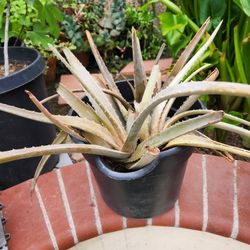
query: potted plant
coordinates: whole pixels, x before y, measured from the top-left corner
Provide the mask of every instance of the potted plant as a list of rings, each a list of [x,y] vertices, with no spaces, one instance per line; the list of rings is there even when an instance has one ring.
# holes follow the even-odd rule
[[[64,49],[65,59],[55,48],[51,47],[55,54],[80,81],[88,99],[83,101],[62,85],[60,85],[57,91],[67,102],[78,116],[61,116],[51,114],[37,99],[31,92],[27,91],[30,98],[41,112],[34,112],[14,107],[0,103],[0,110],[45,123],[54,124],[62,130],[56,139],[54,145],[36,147],[0,152],[0,163],[8,162],[13,160],[45,155],[42,159],[35,175],[34,182],[35,183],[45,161],[49,155],[65,152],[82,152],[92,164],[92,169],[104,199],[113,210],[124,216],[138,218],[148,218],[162,213],[174,205],[177,198],[185,169],[186,162],[192,151],[190,147],[178,147],[183,146],[194,146],[211,148],[220,152],[229,159],[231,153],[250,157],[249,151],[216,142],[203,135],[200,129],[210,125],[245,135],[250,136],[249,130],[222,122],[223,117],[240,122],[245,125],[249,126],[249,122],[220,111],[201,109],[201,105],[196,101],[201,94],[225,94],[250,97],[250,86],[236,83],[215,82],[217,71],[212,72],[208,78],[201,82],[189,82],[196,73],[186,76],[192,67],[206,50],[220,28],[220,24],[194,56],[188,61],[189,57],[206,30],[210,20],[207,20],[192,40],[176,63],[172,72],[169,77],[167,82],[162,83],[158,63],[162,50],[161,48],[148,80],[144,72],[139,42],[135,30],[132,30],[133,54],[135,68],[134,87],[129,83],[117,86],[99,54],[90,34],[86,32],[92,50],[103,76],[103,82],[97,82],[68,49]],[[61,145],[59,143],[64,141],[67,134],[81,142],[82,143],[69,143]],[[128,93],[128,85],[134,101],[124,98],[120,91],[125,86],[123,93]],[[173,100],[180,97],[185,97],[177,103]],[[196,109],[189,109],[194,104]]]
[[[10,9],[10,1],[7,0],[5,32],[5,44],[4,48],[0,47],[0,66],[1,64],[0,77],[0,102],[3,103],[31,110],[36,110],[36,108],[29,100],[25,94],[24,90],[29,90],[35,93],[39,99],[44,99],[47,95],[43,76],[43,72],[45,68],[45,63],[39,53],[34,49],[23,47],[8,47],[8,29]],[[53,126],[47,124],[43,124],[1,112],[0,133],[0,150],[9,150],[15,148],[44,145],[52,142],[55,136],[55,130]],[[32,177],[35,172],[35,166],[39,163],[39,158],[32,159],[29,159],[17,161],[0,165],[0,190],[4,189],[19,183]],[[44,171],[52,170],[57,161],[58,157],[52,157],[45,167]],[[3,69],[3,65],[5,65],[5,72]]]
[[[22,0],[11,0],[10,18],[9,19],[10,25],[8,34],[10,38],[9,43],[10,46],[18,46],[18,45],[30,47],[38,50],[41,55],[45,58],[46,62],[46,66],[45,77],[46,83],[51,83],[55,80],[56,74],[55,70],[56,64],[55,57],[51,56],[48,47],[48,43],[59,45],[58,39],[60,32],[59,22],[63,20],[63,16],[60,10],[54,0],[41,1],[41,0],[28,1]],[[6,10],[5,6],[7,1],[3,0],[0,10],[0,40],[2,43],[4,40],[4,33],[5,19],[1,17],[4,17]]]

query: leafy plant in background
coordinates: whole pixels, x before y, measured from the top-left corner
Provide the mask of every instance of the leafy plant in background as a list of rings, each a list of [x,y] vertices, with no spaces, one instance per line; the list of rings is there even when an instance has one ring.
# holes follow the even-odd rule
[[[86,0],[80,1],[68,1],[66,4],[64,1],[60,1],[61,10],[65,13],[65,18],[62,24],[62,28],[67,38],[72,41],[78,50],[89,51],[89,46],[86,41],[85,30],[90,30],[97,46],[112,71],[119,71],[122,66],[127,63],[126,59],[131,60],[131,32],[132,25],[138,29],[138,36],[141,38],[142,52],[145,59],[154,58],[158,51],[158,47],[162,44],[161,34],[157,27],[154,24],[155,13],[151,10],[137,8],[128,4],[124,0],[114,1],[110,0],[102,1],[98,0],[94,1]]]
[[[152,0],[143,5],[143,9],[151,8],[151,6],[160,3],[166,6],[166,11],[158,15],[159,22],[161,31],[165,39],[166,45],[169,49],[174,59],[178,57],[178,56],[186,46],[187,46],[191,39],[199,29],[199,27],[189,16],[184,13],[180,7],[172,1],[168,0]],[[216,48],[212,42],[209,48],[199,60],[194,64],[192,69],[189,73],[196,70],[197,74],[193,78],[193,80],[200,80],[204,78],[214,66],[218,63],[219,59],[219,54]],[[206,106],[209,100],[208,96],[200,97]],[[204,37],[197,48],[199,48],[205,41]],[[208,34],[204,35],[207,36]]]
[[[250,83],[250,66],[249,62],[250,50],[250,1],[246,0],[223,0],[219,1],[213,0],[196,1],[174,0],[164,0],[154,1],[154,0],[149,3],[160,2],[167,7],[166,12],[159,15],[161,29],[166,38],[167,43],[171,47],[173,55],[176,56],[186,45],[190,39],[190,34],[196,32],[199,25],[210,16],[211,22],[209,29],[215,28],[221,20],[224,20],[221,31],[214,41],[214,46],[210,46],[210,50],[200,61],[200,66],[208,63],[213,66],[217,65],[220,71],[220,80],[225,81],[239,82],[247,84]],[[216,105],[228,112],[232,112],[240,117],[244,117],[250,120],[250,99],[236,97],[224,96],[216,99]],[[244,145],[249,147],[250,143],[244,139]],[[215,51],[215,46],[219,49]]]
[[[141,42],[142,52],[143,58],[146,59],[152,59],[156,57],[158,50],[158,49],[163,42],[163,38],[159,29],[155,21],[156,14],[153,9],[149,9],[142,7],[135,8],[134,6],[130,5],[128,5],[126,9],[126,19],[127,33],[129,37],[128,40],[130,41],[130,31],[132,27],[135,27],[138,31],[138,36]],[[131,43],[129,43],[130,48],[131,47]]]
[[[117,37],[124,28],[125,21],[124,12],[124,2],[126,2],[122,0],[116,1],[94,1],[88,0],[76,1],[72,0],[67,4],[63,3],[62,8],[65,14],[65,18],[62,24],[63,31],[65,31],[65,35],[76,45],[78,49],[83,50],[89,50],[88,44],[85,40],[85,30],[91,30],[92,32],[98,47],[104,46],[108,48],[111,47],[113,50],[114,44],[113,40],[111,45],[110,37]]]
[[[59,22],[63,20],[63,16],[61,12],[57,6],[55,1],[51,0],[43,0],[45,1],[37,0],[32,1],[18,0],[11,0],[10,3],[11,8],[10,13],[10,21],[9,38],[13,37],[22,41],[26,44],[30,44],[35,47],[41,47],[46,50],[48,42],[53,44],[58,37],[60,32]],[[0,39],[2,43],[4,36],[4,24],[5,20],[4,16],[5,10],[6,0],[2,0],[0,8]]]

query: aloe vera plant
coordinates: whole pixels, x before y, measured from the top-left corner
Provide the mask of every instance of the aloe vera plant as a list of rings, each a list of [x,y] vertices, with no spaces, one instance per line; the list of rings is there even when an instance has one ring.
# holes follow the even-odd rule
[[[10,151],[0,152],[0,163],[36,156],[44,156],[39,165],[34,179],[36,179],[49,155],[67,152],[78,152],[104,156],[123,164],[124,168],[131,169],[141,168],[157,158],[161,150],[166,150],[170,147],[184,145],[211,148],[230,158],[230,153],[250,157],[250,151],[216,142],[203,135],[199,130],[209,125],[250,137],[250,130],[222,122],[223,117],[250,127],[249,122],[234,116],[226,114],[222,111],[206,110],[189,110],[193,103],[197,101],[199,96],[205,94],[211,94],[250,97],[250,86],[238,83],[220,82],[215,81],[219,70],[214,70],[204,81],[198,82],[191,81],[193,76],[198,72],[190,72],[191,68],[203,54],[213,40],[221,25],[218,26],[195,55],[191,56],[194,49],[205,32],[209,23],[208,19],[181,55],[166,82],[162,83],[161,73],[159,68],[158,61],[162,52],[162,47],[149,77],[145,75],[139,40],[133,28],[132,32],[134,67],[135,66],[134,87],[131,86],[134,96],[134,103],[128,103],[121,94],[98,51],[89,32],[86,33],[90,46],[103,76],[103,81],[97,81],[81,64],[69,49],[64,49],[65,58],[51,45],[52,50],[63,63],[78,79],[91,105],[81,100],[71,91],[60,85],[57,91],[79,116],[64,116],[51,114],[33,94],[27,91],[31,100],[41,112],[35,112],[26,110],[0,103],[0,110],[12,114],[57,126],[61,131],[52,145],[20,149],[15,149]],[[168,114],[176,97],[189,97],[170,119]],[[68,134],[85,142],[84,144],[63,143]]]

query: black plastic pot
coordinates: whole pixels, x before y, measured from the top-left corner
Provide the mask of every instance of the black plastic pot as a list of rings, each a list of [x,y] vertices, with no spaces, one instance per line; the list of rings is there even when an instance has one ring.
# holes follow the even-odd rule
[[[104,200],[110,208],[122,216],[134,218],[151,218],[161,214],[172,208],[178,198],[186,167],[187,161],[192,153],[192,147],[175,147],[160,153],[159,157],[150,164],[138,170],[131,172],[120,172],[114,171],[114,164],[111,168],[110,164],[101,156],[85,155],[85,157],[91,164],[93,173],[95,177],[101,193]],[[122,82],[117,83],[122,95],[129,101],[131,101],[133,97],[131,90],[123,80]],[[178,98],[175,102],[174,107],[177,108],[183,103],[184,98]],[[202,103],[198,102],[192,107],[195,109],[203,108]]]
[[[37,110],[24,91],[29,90],[40,100],[47,96],[46,88],[44,83],[43,72],[45,68],[45,62],[37,51],[33,49],[21,47],[9,47],[9,54],[10,62],[25,63],[29,65],[23,69],[8,76],[0,78],[0,102],[11,105],[31,110]],[[0,112],[0,150],[2,151],[11,149],[50,144],[53,140],[55,136],[55,128],[51,125],[49,125],[23,118],[2,112]],[[10,187],[33,177],[37,165],[41,157],[27,159],[15,161],[10,163],[0,164],[0,190]],[[43,173],[52,170],[58,160],[58,156],[53,156],[48,162],[45,167]],[[3,64],[3,48],[0,48],[0,64]]]
[[[103,158],[96,156],[85,156],[87,160],[91,163],[93,172],[103,198],[108,206],[113,210],[122,216],[134,218],[151,218],[161,214],[172,208],[178,198],[186,166],[187,161],[192,152],[192,148],[173,148],[160,153],[159,157],[150,164],[134,172],[123,173],[117,172],[112,170],[107,162]]]

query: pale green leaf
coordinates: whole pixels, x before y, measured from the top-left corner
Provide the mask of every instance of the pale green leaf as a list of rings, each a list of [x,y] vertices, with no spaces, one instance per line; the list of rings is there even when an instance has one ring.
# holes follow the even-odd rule
[[[132,29],[132,48],[133,52],[134,72],[134,78],[135,96],[135,100],[138,102],[140,102],[144,92],[147,81],[145,72],[144,67],[143,59],[142,57],[140,45],[139,40],[137,36],[136,31],[133,27]]]
[[[76,153],[91,154],[96,155],[105,156],[116,159],[126,159],[129,155],[127,153],[111,149],[108,149],[104,147],[98,145],[80,144],[53,144],[55,145],[50,145],[34,147],[30,148],[18,149],[0,152],[0,164],[16,160],[24,159],[34,157],[46,155],[49,155],[65,153]]]
[[[183,135],[169,142],[166,147],[167,148],[179,146],[190,146],[194,147],[207,148],[220,151],[225,151],[230,153],[239,155],[245,157],[250,157],[250,151],[232,146],[217,142],[207,138],[193,134],[186,134],[188,135]]]

